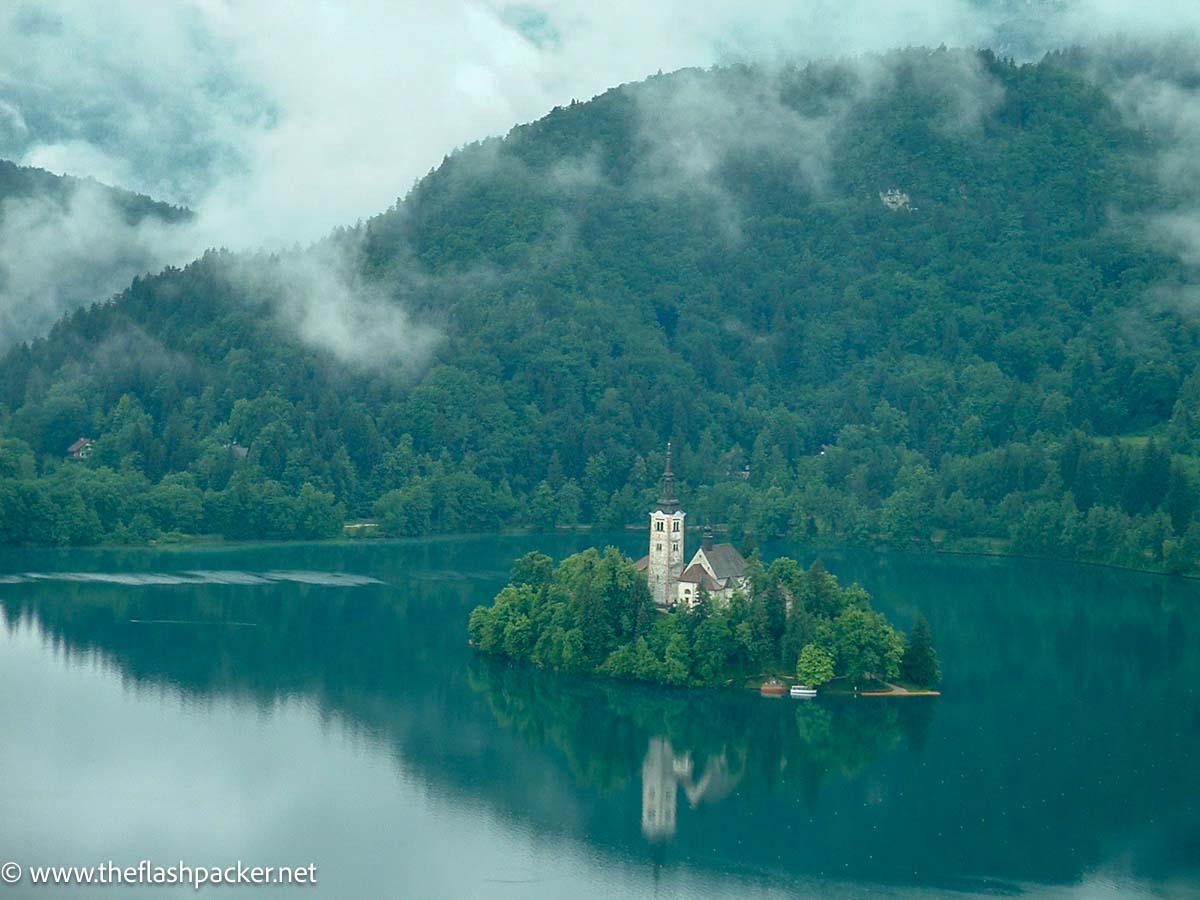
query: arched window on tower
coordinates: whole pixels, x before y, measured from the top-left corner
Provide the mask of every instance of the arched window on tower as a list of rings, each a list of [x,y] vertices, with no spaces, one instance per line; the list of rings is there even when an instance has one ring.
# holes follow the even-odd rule
[[[672,532],[679,532],[680,528],[680,522],[674,519],[673,524]]]
[[[655,522],[656,531],[664,531],[664,523],[661,519]]]

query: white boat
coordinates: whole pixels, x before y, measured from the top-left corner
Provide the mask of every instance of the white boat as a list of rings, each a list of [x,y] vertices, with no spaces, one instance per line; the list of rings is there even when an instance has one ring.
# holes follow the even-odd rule
[[[790,696],[800,698],[810,698],[817,696],[817,689],[808,687],[803,685],[793,685],[790,689]]]

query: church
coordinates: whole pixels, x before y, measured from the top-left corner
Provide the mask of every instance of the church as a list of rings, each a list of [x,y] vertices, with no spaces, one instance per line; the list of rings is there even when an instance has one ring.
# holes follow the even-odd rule
[[[650,515],[649,553],[636,563],[638,569],[646,572],[652,598],[657,606],[664,608],[683,606],[690,610],[698,601],[702,590],[707,592],[712,602],[718,605],[726,605],[736,589],[749,593],[750,586],[746,571],[746,561],[731,543],[714,544],[712,527],[704,527],[701,546],[685,567],[685,512],[681,509],[677,498],[675,477],[672,470],[672,448],[668,443],[664,472],[660,484],[660,496]]]

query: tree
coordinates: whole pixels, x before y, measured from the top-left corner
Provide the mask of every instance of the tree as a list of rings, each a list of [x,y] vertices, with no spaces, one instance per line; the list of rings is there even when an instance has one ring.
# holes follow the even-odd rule
[[[558,511],[553,490],[547,481],[542,481],[535,490],[530,500],[529,513],[530,522],[536,530],[546,532],[554,531]]]
[[[906,638],[900,666],[900,676],[904,681],[920,687],[929,688],[935,685],[940,679],[940,671],[938,662],[932,643],[929,625],[925,617],[921,615]]]
[[[564,482],[558,492],[557,505],[557,520],[564,524],[572,525],[580,523],[582,516],[583,493],[577,482],[573,479]]]
[[[766,667],[778,664],[780,643],[785,625],[785,600],[782,594],[782,587],[777,583],[767,583],[762,589],[756,590],[751,601],[749,622],[753,635],[752,657],[757,665]]]
[[[203,497],[190,475],[175,475],[164,478],[151,492],[148,501],[152,517],[157,526],[165,530],[172,530],[194,534],[201,530],[203,522]]]
[[[707,615],[696,627],[692,656],[695,679],[701,684],[714,685],[721,683],[726,678],[734,642],[727,618],[723,615]]]
[[[503,648],[505,653],[515,659],[527,659],[532,649],[533,629],[529,617],[523,613],[517,613],[508,623],[505,627],[503,637]]]
[[[10,478],[33,479],[36,475],[36,469],[35,458],[32,450],[26,442],[10,438],[0,438],[0,478]]]
[[[411,434],[404,434],[392,449],[388,450],[372,472],[372,485],[376,495],[381,495],[389,490],[399,488],[416,473],[417,463],[413,447],[413,440]]]
[[[386,533],[395,536],[419,536],[427,533],[430,529],[433,504],[433,498],[429,486],[421,479],[415,479],[404,487],[390,491],[379,498],[374,505],[374,513],[380,520],[380,524]]]
[[[601,661],[611,652],[616,638],[613,622],[615,611],[605,601],[605,597],[599,590],[586,589],[577,593],[578,620],[585,654],[594,663]]]
[[[797,677],[802,684],[812,687],[817,687],[828,682],[834,678],[835,673],[833,656],[826,648],[814,643],[809,643],[804,646],[799,655],[796,671]]]
[[[85,545],[97,543],[103,535],[100,521],[94,510],[87,507],[78,493],[75,493],[61,512],[63,523],[61,534],[63,543]]]
[[[545,554],[536,551],[532,551],[515,560],[510,575],[510,583],[516,585],[528,584],[536,587],[540,587],[550,582],[554,567],[552,558]]]
[[[634,665],[633,674],[638,680],[653,681],[664,680],[664,665],[654,654],[644,637],[638,637],[634,643]]]
[[[878,678],[895,677],[898,672],[899,661],[903,651],[903,641],[889,625],[881,614],[861,607],[852,607],[845,610],[834,622],[834,635],[838,670],[849,677],[852,684],[856,684],[871,676]]]
[[[478,605],[471,612],[468,622],[468,635],[471,642],[475,645],[489,651],[495,649],[494,635],[492,627],[493,609],[483,605]]]
[[[335,536],[341,531],[344,518],[344,510],[331,492],[319,490],[311,484],[306,482],[302,486],[298,494],[293,500],[293,534],[299,538],[326,538]]]
[[[1193,522],[1187,529],[1181,538],[1171,542],[1165,560],[1169,571],[1176,573],[1187,573],[1195,570],[1200,559],[1200,523]]]
[[[684,685],[690,680],[691,652],[684,634],[676,633],[671,638],[665,650],[663,670],[663,680],[672,685]]]

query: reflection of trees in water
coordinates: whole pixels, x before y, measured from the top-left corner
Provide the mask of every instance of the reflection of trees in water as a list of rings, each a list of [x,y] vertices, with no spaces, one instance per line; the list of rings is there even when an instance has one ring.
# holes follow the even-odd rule
[[[819,701],[769,700],[741,692],[683,691],[554,675],[482,655],[471,663],[469,684],[484,697],[499,722],[531,743],[552,745],[562,752],[579,783],[611,793],[624,787],[641,772],[644,833],[653,840],[674,834],[678,789],[682,789],[691,807],[723,801],[736,788],[741,796],[758,796],[779,792],[800,798],[811,810],[822,783],[834,775],[853,779],[907,735],[914,748],[926,731],[936,700],[914,698],[905,703],[837,697]]]
[[[1190,651],[1197,633],[1196,582],[1098,567],[1044,561],[927,554],[875,554],[825,550],[821,558],[843,582],[860,581],[876,599],[876,606],[904,626],[922,613],[928,617],[942,664],[946,692],[964,695],[991,688],[996,679],[1035,686],[1042,701],[1070,703],[1082,684],[1102,683],[1107,689],[1136,694],[1156,680],[1200,676],[1200,655]],[[771,546],[771,552],[798,554],[794,546]]]
[[[263,704],[305,692],[320,698],[366,687],[386,695],[411,679],[410,671],[419,666],[437,667],[444,659],[446,646],[461,647],[462,640],[428,626],[439,610],[426,606],[409,609],[410,598],[437,593],[464,607],[470,602],[469,585],[430,583],[403,594],[376,585],[348,588],[293,583],[246,586],[212,585],[179,585],[133,588],[107,584],[54,583],[21,585],[0,603],[0,621],[11,630],[22,620],[35,622],[55,647],[69,655],[99,651],[110,657],[133,682],[169,686],[184,694],[250,695]]]
[[[130,688],[167,685],[187,696],[229,696],[267,705],[281,698],[308,697],[317,710],[390,745],[414,777],[529,824],[537,832],[634,853],[687,854],[708,864],[769,868],[785,857],[788,872],[850,870],[891,882],[979,874],[1043,883],[1071,881],[1124,851],[1134,871],[1194,873],[1198,772],[1193,762],[1200,733],[1200,654],[1195,582],[1033,562],[905,555],[828,554],[831,571],[863,582],[902,624],[927,611],[947,676],[946,695],[933,701],[823,698],[812,704],[717,691],[684,691],[561,677],[471,655],[461,627],[471,606],[493,595],[509,559],[528,546],[482,541],[361,549],[363,559],[387,556],[387,565],[357,565],[347,545],[208,557],[195,568],[303,568],[369,572],[396,586],[343,589],[299,586],[129,588],[104,585],[6,585],[0,605],[4,620],[33,619],[57,654],[101,652]],[[659,736],[692,761],[694,782],[701,781],[711,760],[739,778],[734,794],[691,812],[682,798],[677,839],[647,846],[640,824],[641,774],[650,740]],[[130,618],[257,622],[256,628],[129,625]],[[413,571],[476,572],[483,564],[498,571],[492,582],[414,578]],[[122,559],[105,557],[101,569],[120,572]]]

